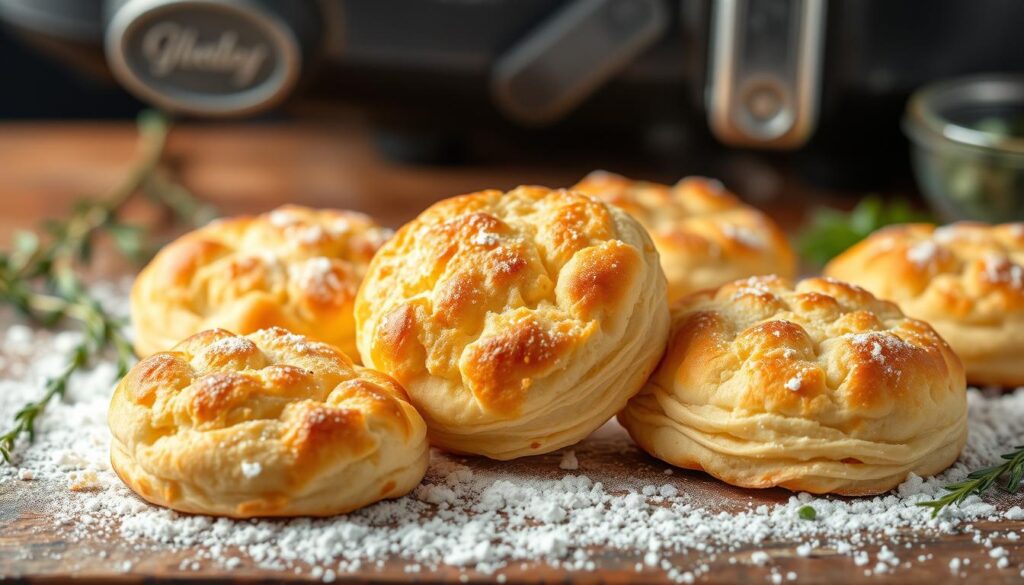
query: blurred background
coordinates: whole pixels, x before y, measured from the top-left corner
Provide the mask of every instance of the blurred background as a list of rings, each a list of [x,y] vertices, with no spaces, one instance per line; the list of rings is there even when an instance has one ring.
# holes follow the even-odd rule
[[[466,191],[528,183],[567,186],[595,167],[668,183],[693,173],[718,177],[741,196],[793,226],[819,204],[850,208],[868,194],[929,206],[944,219],[1008,220],[1024,216],[1024,88],[1024,51],[1019,49],[1024,3],[1017,0],[934,0],[928,3],[879,0],[0,0],[0,57],[8,73],[0,97],[0,183],[6,192],[0,215],[55,213],[76,195],[100,189],[123,172],[135,146],[133,119],[144,108],[171,112],[176,123],[167,152],[173,169],[191,190],[229,212],[263,208],[287,201],[363,209],[394,225],[407,220],[432,200]]]

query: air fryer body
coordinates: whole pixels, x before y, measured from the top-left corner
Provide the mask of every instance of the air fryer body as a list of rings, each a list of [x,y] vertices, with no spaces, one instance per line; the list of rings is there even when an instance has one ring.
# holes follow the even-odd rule
[[[76,68],[111,77],[144,101],[193,116],[211,118],[254,116],[283,109],[298,114],[357,108],[394,136],[475,137],[484,141],[557,146],[574,142],[634,152],[639,148],[696,154],[721,146],[810,153],[811,159],[842,153],[859,164],[876,166],[896,135],[900,110],[910,90],[928,81],[977,71],[1024,71],[1024,52],[1017,49],[1024,4],[1013,0],[936,0],[927,4],[876,0],[472,0],[305,0],[0,0],[0,16],[32,42]]]

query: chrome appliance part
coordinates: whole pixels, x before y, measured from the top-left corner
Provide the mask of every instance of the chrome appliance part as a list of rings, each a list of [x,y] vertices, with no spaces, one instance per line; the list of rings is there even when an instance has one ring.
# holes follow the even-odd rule
[[[715,136],[725,144],[763,148],[794,149],[805,143],[816,127],[820,94],[826,7],[825,0],[714,0],[710,43],[709,83],[707,87],[707,113],[710,126]]]
[[[532,125],[543,125],[557,120],[577,105],[662,36],[669,26],[667,10],[661,0],[576,0],[544,22],[500,57],[494,67],[491,82],[492,98],[506,115],[520,122]]]
[[[933,207],[946,220],[977,220],[997,223],[1024,220],[1024,75],[1005,74],[964,77],[930,84],[914,93],[908,104],[902,127],[912,143],[912,163],[919,186]]]
[[[123,85],[143,99],[174,111],[217,116],[250,114],[269,108],[289,94],[298,80],[303,62],[320,35],[314,3],[247,0],[122,0],[110,4],[105,41],[107,58],[113,73]]]

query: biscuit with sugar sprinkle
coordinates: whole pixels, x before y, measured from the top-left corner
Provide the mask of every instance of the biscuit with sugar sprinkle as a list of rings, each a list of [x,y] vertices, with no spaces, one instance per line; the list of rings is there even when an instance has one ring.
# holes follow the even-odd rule
[[[354,297],[370,259],[391,233],[361,213],[338,210],[319,210],[289,205],[264,214],[219,220],[183,236],[163,248],[137,278],[131,292],[131,313],[136,332],[135,347],[141,357],[169,349],[189,335],[212,328],[221,328],[242,334],[276,326],[335,345],[357,359],[353,315]]]
[[[825,274],[860,285],[880,297],[896,302],[907,315],[929,322],[948,342],[962,360],[969,384],[1013,387],[1024,385],[1024,361],[1020,357],[1024,351],[1024,223],[993,225],[971,222],[962,222],[940,227],[929,224],[910,224],[883,228],[831,261],[825,268]]]
[[[602,171],[594,171],[572,188],[600,198],[621,208],[638,220],[649,232],[659,252],[662,266],[667,276],[670,302],[695,291],[719,286],[739,278],[767,274],[793,277],[796,271],[796,258],[784,234],[768,216],[754,208],[744,204],[715,180],[701,177],[688,177],[671,186],[645,181],[635,181],[619,175]]]
[[[645,387],[618,417],[637,443],[654,456],[679,467],[702,470],[733,485],[754,488],[782,487],[797,491],[862,495],[884,492],[903,482],[910,473],[926,476],[940,472],[956,460],[967,437],[966,390],[963,367],[954,352],[928,324],[904,316],[894,303],[879,300],[863,289],[831,279],[811,278],[794,285],[777,277],[754,277],[686,297],[673,311],[673,327],[665,357]]]
[[[640,387],[663,351],[668,328],[666,285],[655,248],[644,228],[625,212],[583,194],[540,187],[520,187],[509,192],[483,191],[438,202],[400,230],[375,256],[358,295],[355,308],[360,353],[365,364],[394,376],[407,390],[427,422],[432,442],[447,449],[502,459],[549,452],[578,441],[613,416]]]
[[[118,384],[109,409],[112,468],[131,489],[150,502],[180,511],[242,518],[299,515],[324,516],[347,512],[385,498],[400,497],[421,482],[429,459],[425,424],[398,383],[384,374],[356,365],[335,347],[275,328],[240,337],[223,330],[209,330],[190,337],[168,352],[157,353],[139,362]]]

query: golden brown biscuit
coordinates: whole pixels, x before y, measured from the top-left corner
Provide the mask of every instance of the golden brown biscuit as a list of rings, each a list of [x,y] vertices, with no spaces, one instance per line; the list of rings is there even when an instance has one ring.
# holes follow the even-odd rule
[[[949,342],[964,364],[969,383],[979,385],[1024,386],[1024,274],[1024,223],[993,225],[963,222],[942,227],[926,224],[913,224],[883,228],[842,254],[827,265],[825,274],[858,284],[880,297],[896,302],[907,315],[927,321]]]
[[[796,258],[784,234],[766,214],[744,204],[717,181],[700,177],[688,177],[672,186],[630,179],[602,171],[594,171],[572,188],[598,197],[623,209],[635,218],[649,231],[661,257],[661,263],[668,280],[670,302],[694,291],[716,287],[739,278],[770,273],[792,278],[796,270]]]
[[[860,495],[884,492],[903,482],[910,472],[923,475],[937,474],[955,461],[966,439],[967,406],[963,368],[953,351],[926,323],[905,317],[893,303],[878,300],[865,290],[832,279],[807,279],[794,286],[778,277],[753,277],[689,296],[673,309],[673,326],[666,357],[645,387],[618,417],[639,445],[654,456],[680,467],[703,470],[733,485],[755,488],[779,487],[810,492]]]
[[[141,357],[169,349],[182,339],[203,330],[220,327],[241,334],[276,325],[335,345],[355,357],[353,300],[368,263],[390,232],[360,213],[336,210],[317,210],[295,206],[286,206],[256,217],[244,216],[218,221],[189,233],[165,247],[137,278],[131,294],[131,311],[136,335],[135,348]]]
[[[425,425],[399,385],[384,374],[357,366],[335,347],[275,328],[240,337],[223,330],[209,330],[190,337],[168,352],[154,354],[138,363],[117,386],[109,409],[109,425],[112,431],[111,462],[115,471],[130,488],[150,502],[180,511],[237,517],[309,515],[322,516],[347,512],[382,499],[398,497],[413,489],[424,476],[428,459]]]
[[[663,350],[668,328],[665,282],[653,244],[642,226],[622,211],[583,194],[540,187],[520,187],[509,192],[485,191],[438,202],[400,230],[375,256],[356,300],[357,341],[365,364],[390,374],[402,383],[427,422],[432,442],[451,450],[502,459],[549,452],[580,440],[616,413],[641,386]]]

